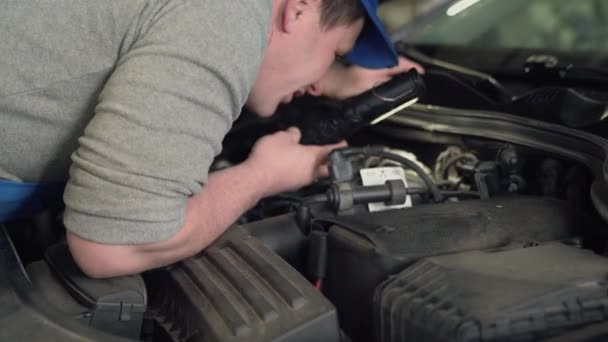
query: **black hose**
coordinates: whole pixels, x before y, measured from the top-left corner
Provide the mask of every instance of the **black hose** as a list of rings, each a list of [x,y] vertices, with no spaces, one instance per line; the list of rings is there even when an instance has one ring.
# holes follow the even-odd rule
[[[298,226],[303,235],[309,236],[311,229],[311,218],[312,220],[310,205],[315,204],[324,203],[328,203],[329,199],[327,193],[326,193],[309,196],[302,199],[299,206],[297,206],[295,218]]]
[[[416,163],[413,161],[400,155],[384,151],[383,151],[377,156],[398,162],[408,167],[416,172],[423,180],[427,185],[429,189],[433,196],[435,202],[438,203],[442,202],[443,198],[441,192],[430,176]]]
[[[324,203],[328,202],[328,198],[326,194],[316,194],[318,195],[313,195],[305,198],[302,200],[301,205],[309,205],[315,203]]]

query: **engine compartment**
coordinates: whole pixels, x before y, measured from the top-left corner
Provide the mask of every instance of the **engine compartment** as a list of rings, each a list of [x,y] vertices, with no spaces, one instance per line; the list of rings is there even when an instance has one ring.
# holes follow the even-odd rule
[[[48,308],[56,308],[59,316],[95,330],[146,341],[286,341],[315,340],[340,341],[480,341],[543,340],[608,320],[607,225],[595,208],[589,192],[597,175],[586,163],[551,151],[493,138],[442,132],[441,126],[426,129],[398,127],[389,121],[363,129],[349,139],[350,148],[332,155],[332,176],[301,190],[264,199],[240,218],[239,222],[203,253],[166,269],[152,271],[132,279],[99,280],[105,285],[82,285],[83,275],[51,260],[48,251],[62,241],[60,216],[6,227],[32,286],[28,291],[39,291]],[[252,120],[245,114],[224,142],[224,150],[212,167],[217,170],[244,160],[257,137],[278,128],[276,122]],[[124,320],[136,320],[136,337],[130,327],[128,336],[111,327]],[[137,299],[137,309],[130,315],[124,315],[125,296]],[[604,328],[596,336],[608,336]],[[387,185],[386,179],[401,182]],[[102,291],[93,295],[81,294]]]
[[[594,173],[583,165],[548,152],[506,142],[473,137],[423,132],[418,136],[391,134],[388,139],[386,133],[395,129],[387,125],[369,129],[352,140],[352,144],[385,144],[382,149],[415,161],[440,188],[443,198],[438,204],[420,175],[409,168],[405,173],[409,188],[423,190],[410,193],[409,207],[372,213],[365,203],[347,208],[314,202],[329,184],[317,184],[298,193],[267,200],[243,219],[261,226],[266,214],[294,211],[301,230],[309,235],[306,260],[292,264],[324,293],[337,308],[341,329],[354,341],[433,341],[470,340],[458,337],[455,330],[440,337],[428,332],[440,328],[430,326],[425,334],[420,332],[421,320],[431,320],[441,309],[419,318],[411,307],[406,309],[411,320],[392,319],[393,327],[379,326],[376,317],[381,300],[378,293],[381,284],[431,258],[442,255],[457,258],[470,251],[497,253],[534,248],[558,242],[564,246],[566,254],[573,249],[587,250],[601,266],[605,261],[606,245],[605,224],[594,209],[589,196]],[[525,305],[518,303],[503,303],[505,312],[494,313],[503,317],[501,333],[473,340],[539,340],[586,323],[578,321],[563,327],[549,324],[537,315],[535,324],[547,327],[546,331],[504,328],[517,321],[506,323],[509,305]],[[362,169],[398,166],[395,160],[355,154],[351,159],[352,170],[346,172],[357,176]],[[606,273],[597,271],[586,276],[595,280],[600,288],[604,288]],[[288,200],[305,202],[313,198],[302,221],[302,210]],[[521,291],[511,274],[503,274],[503,281],[511,283],[513,292]],[[594,310],[605,312],[605,298],[598,298]],[[350,189],[362,186],[360,177],[350,178]],[[401,332],[380,338],[380,331],[388,330]],[[526,269],[524,258],[511,267]],[[606,315],[601,313],[594,322],[605,321]],[[557,298],[554,306],[566,305]],[[479,260],[479,271],[483,270],[483,260]],[[482,318],[469,324],[481,324]],[[535,257],[542,259],[544,251]],[[582,257],[580,267],[586,267]],[[567,317],[577,312],[566,312]],[[409,326],[409,332],[404,332],[405,326]],[[489,288],[488,293],[498,294]]]

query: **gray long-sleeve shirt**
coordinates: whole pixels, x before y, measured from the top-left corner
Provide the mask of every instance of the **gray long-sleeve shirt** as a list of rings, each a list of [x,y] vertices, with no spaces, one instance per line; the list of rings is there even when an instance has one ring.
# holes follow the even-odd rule
[[[175,234],[183,224],[187,199],[199,191],[206,181],[210,163],[220,151],[222,139],[241,110],[256,76],[266,48],[272,5],[270,0],[8,0],[0,2],[0,178],[27,181],[69,181],[64,195],[66,228],[84,238],[103,243],[130,244],[164,240]]]

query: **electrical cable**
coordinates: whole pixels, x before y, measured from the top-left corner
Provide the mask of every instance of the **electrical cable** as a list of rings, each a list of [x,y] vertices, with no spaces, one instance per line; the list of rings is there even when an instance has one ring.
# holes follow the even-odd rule
[[[415,171],[426,184],[433,197],[434,201],[438,203],[442,202],[443,198],[440,190],[433,180],[416,162],[397,154],[385,151],[380,147],[368,147],[370,146],[362,148],[353,148],[349,147],[337,150],[346,155],[363,154],[365,155],[374,156],[395,161]]]

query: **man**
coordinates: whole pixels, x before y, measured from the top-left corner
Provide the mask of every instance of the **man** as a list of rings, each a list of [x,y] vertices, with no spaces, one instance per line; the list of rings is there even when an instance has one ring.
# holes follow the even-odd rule
[[[69,179],[64,193],[67,240],[77,264],[92,278],[132,274],[167,265],[196,254],[212,242],[243,213],[263,197],[298,188],[328,174],[324,159],[335,146],[300,146],[298,130],[292,129],[261,138],[245,163],[207,175],[208,168],[220,149],[222,140],[244,105],[261,116],[270,116],[278,105],[306,92],[345,99],[414,66],[409,61],[397,59],[376,17],[377,0],[288,0],[212,1],[208,0],[52,1],[31,0],[5,3],[0,8],[0,31],[2,35],[0,102],[0,178],[12,180],[11,187],[20,182],[62,182]],[[346,56],[353,62],[374,69],[331,67],[336,56]]]

